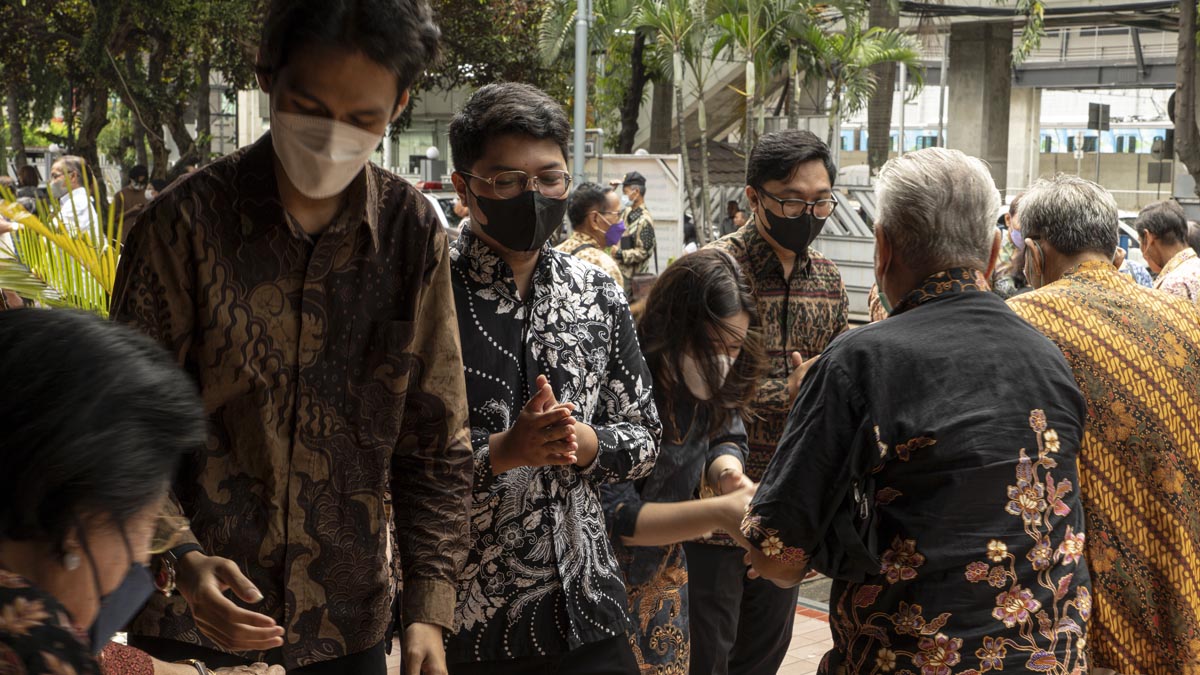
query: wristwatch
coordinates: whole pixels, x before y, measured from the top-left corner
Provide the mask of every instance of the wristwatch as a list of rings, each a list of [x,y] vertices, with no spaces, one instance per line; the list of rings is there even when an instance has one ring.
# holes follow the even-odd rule
[[[182,665],[189,665],[195,668],[199,675],[213,675],[207,667],[202,661],[195,659],[186,659],[175,663]]]
[[[168,597],[172,596],[176,589],[176,580],[179,561],[190,552],[202,550],[197,544],[185,544],[169,550],[157,557],[157,567],[154,577],[155,586],[159,592]]]

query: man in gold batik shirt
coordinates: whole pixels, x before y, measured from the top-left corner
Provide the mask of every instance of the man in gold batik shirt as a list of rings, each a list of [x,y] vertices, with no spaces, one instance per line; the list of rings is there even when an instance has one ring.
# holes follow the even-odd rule
[[[1094,607],[1087,639],[1095,673],[1110,670],[1123,674],[1172,675],[1200,672],[1200,315],[1190,301],[1143,287],[1117,271],[1112,262],[1118,242],[1117,207],[1111,195],[1096,184],[1077,177],[1063,176],[1036,183],[1024,196],[1019,213],[1027,244],[1027,277],[1036,290],[1009,300],[1010,307],[1062,349],[1089,406],[1079,466],[1081,495],[1086,515],[1086,545],[1094,592]]]

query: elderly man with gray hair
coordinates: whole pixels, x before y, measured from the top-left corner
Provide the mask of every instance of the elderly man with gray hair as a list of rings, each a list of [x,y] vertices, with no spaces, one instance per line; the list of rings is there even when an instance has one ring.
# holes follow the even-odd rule
[[[975,281],[994,266],[1000,244],[993,220],[1000,201],[986,165],[957,151],[935,148],[907,154],[884,165],[877,184],[876,276],[895,309],[888,320],[852,330],[834,340],[806,376],[777,451],[742,524],[754,571],[782,585],[797,584],[811,567],[833,578],[830,619],[834,646],[822,663],[821,673],[1017,671],[1086,672],[1085,633],[1092,608],[1087,569],[1082,561],[1083,523],[1075,462],[1086,410],[1062,353]]]
[[[1087,637],[1095,672],[1158,675],[1200,672],[1200,507],[1200,313],[1188,300],[1140,286],[1113,268],[1118,239],[1117,207],[1112,195],[1095,183],[1075,176],[1061,175],[1034,183],[1022,201],[1019,215],[1027,244],[1026,275],[1036,290],[1008,301],[1014,311],[1061,347],[1088,402],[1088,416],[1079,462],[1081,496],[1086,518],[1087,556],[1094,586],[1094,613]]]

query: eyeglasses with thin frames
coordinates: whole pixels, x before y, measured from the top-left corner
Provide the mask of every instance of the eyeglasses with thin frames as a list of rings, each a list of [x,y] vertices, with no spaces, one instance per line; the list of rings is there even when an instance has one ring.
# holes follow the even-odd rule
[[[511,199],[531,189],[537,190],[542,195],[549,198],[562,198],[568,191],[572,178],[568,172],[560,170],[546,170],[532,176],[522,171],[505,171],[497,174],[491,178],[486,178],[465,172],[459,172],[461,175],[479,180],[487,184],[498,199]]]
[[[784,217],[791,218],[798,218],[810,211],[814,217],[822,219],[830,217],[840,202],[835,198],[821,199],[814,202],[810,202],[802,199],[782,199],[760,187],[755,188],[757,192],[777,202],[780,206]]]

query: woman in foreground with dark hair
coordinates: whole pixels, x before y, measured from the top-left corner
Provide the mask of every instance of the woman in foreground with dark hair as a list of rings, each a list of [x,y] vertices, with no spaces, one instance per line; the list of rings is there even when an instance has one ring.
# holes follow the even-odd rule
[[[0,413],[6,428],[0,436],[0,662],[22,673],[76,673],[83,675],[100,672],[95,656],[154,593],[154,584],[146,566],[152,553],[170,545],[187,524],[161,516],[169,480],[183,454],[204,445],[202,407],[193,385],[160,347],[129,330],[87,315],[64,311],[22,310],[0,313]]]
[[[656,672],[687,673],[689,660],[687,569],[682,542],[704,536],[716,529],[735,531],[755,488],[742,472],[746,453],[746,435],[740,413],[752,396],[764,362],[754,303],[732,256],[708,248],[684,257],[665,270],[650,292],[638,321],[639,340],[654,379],[655,399],[664,424],[662,447],[654,471],[644,479],[604,488],[604,502],[609,533],[626,581],[634,651],[640,665],[654,667]]]

